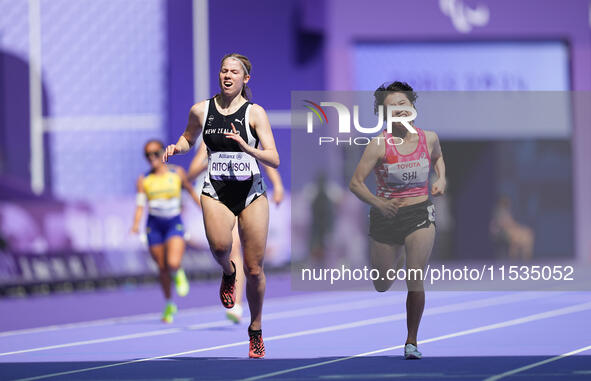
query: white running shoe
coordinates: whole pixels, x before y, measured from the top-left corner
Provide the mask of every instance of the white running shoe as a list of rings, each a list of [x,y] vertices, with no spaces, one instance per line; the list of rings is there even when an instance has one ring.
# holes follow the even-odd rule
[[[405,345],[404,351],[404,355],[405,359],[421,359],[422,355],[422,353],[418,351],[417,347],[414,345],[409,343]]]
[[[236,303],[232,308],[226,310],[226,318],[238,325],[241,321],[243,310],[240,304]]]

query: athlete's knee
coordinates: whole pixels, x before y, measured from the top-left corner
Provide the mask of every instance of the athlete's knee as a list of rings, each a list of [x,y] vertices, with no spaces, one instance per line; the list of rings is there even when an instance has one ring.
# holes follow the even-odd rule
[[[231,241],[229,242],[217,241],[213,241],[215,242],[210,242],[210,248],[213,254],[217,256],[224,256],[231,252],[232,245]]]
[[[245,268],[245,275],[249,278],[254,278],[258,279],[264,277],[264,273],[263,268],[261,265],[255,264],[257,265],[246,265]]]
[[[171,270],[175,270],[179,268],[181,263],[180,257],[179,259],[169,259],[168,262],[168,266]]]
[[[164,271],[167,269],[167,265],[163,258],[159,256],[152,255],[152,257],[157,266],[158,270],[160,271]]]
[[[157,261],[157,266],[159,273],[164,273],[168,271],[169,271],[167,264],[162,261],[162,262]]]
[[[389,290],[393,282],[394,281],[374,280],[373,283],[375,290],[381,293],[381,292],[385,292]]]

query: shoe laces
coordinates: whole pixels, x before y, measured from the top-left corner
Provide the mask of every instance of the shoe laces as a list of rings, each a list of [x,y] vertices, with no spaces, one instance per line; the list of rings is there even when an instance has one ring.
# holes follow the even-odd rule
[[[225,276],[224,274],[222,289],[224,293],[231,294],[234,292],[234,286],[235,288],[234,280],[235,276],[234,275],[230,276]]]
[[[233,294],[235,286],[236,268],[233,262],[231,262],[231,263],[234,268],[234,272],[230,275],[223,274],[222,291],[223,293],[228,294]]]
[[[262,333],[261,329],[256,331],[249,331],[250,340],[250,344],[252,349],[254,353],[260,354],[263,352],[264,348],[264,344],[262,338]]]

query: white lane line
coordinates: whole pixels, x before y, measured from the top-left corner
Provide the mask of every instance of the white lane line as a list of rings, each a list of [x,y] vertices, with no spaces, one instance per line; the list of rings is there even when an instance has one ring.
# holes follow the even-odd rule
[[[336,374],[332,375],[318,376],[319,379],[334,380],[346,380],[350,379],[357,380],[362,379],[366,380],[379,379],[389,380],[397,378],[398,379],[407,379],[412,378],[416,379],[435,378],[446,378],[445,373],[438,372],[424,373],[412,372],[414,373],[384,373],[362,374]]]
[[[74,323],[70,323],[46,326],[34,328],[13,330],[9,331],[0,332],[0,338],[16,335],[30,334],[68,329],[97,327],[95,326],[114,324],[123,323],[141,320],[150,320],[159,319],[161,315],[160,311],[159,312],[149,313],[110,318],[87,321]],[[176,316],[181,316],[214,311],[219,311],[219,306],[207,306],[187,309],[180,311]]]
[[[85,340],[39,347],[11,351],[0,353],[0,357],[5,356],[49,350],[127,340],[185,332],[189,330],[197,330],[218,327],[230,326],[234,324],[226,320],[194,324],[185,327],[161,329],[144,332]],[[308,307],[285,311],[265,314],[265,321],[307,316],[363,309],[382,306],[388,303],[403,302],[405,294],[398,294],[393,297],[380,297],[354,302],[337,303],[328,305]],[[494,303],[507,303],[538,298],[546,294],[534,293],[510,294],[492,298],[465,302],[454,305],[430,308],[424,315],[452,312],[458,308],[467,309],[486,307]],[[406,316],[405,312],[394,315],[398,319]]]
[[[177,353],[173,354],[157,356],[155,357],[132,360],[124,362],[105,365],[67,371],[25,378],[14,380],[15,381],[30,381],[60,376],[85,372],[89,371],[109,368],[119,366],[156,360],[171,357],[175,357],[202,352],[233,347],[244,345],[248,345],[250,341],[247,340],[243,341],[222,345]]]
[[[196,324],[186,328],[173,328],[150,331],[104,338],[87,340],[80,341],[33,348],[8,352],[0,353],[0,356],[4,356],[48,350],[72,347],[86,345],[96,344],[141,338],[185,332],[189,329],[193,330],[215,328],[234,325],[233,323],[227,320],[218,321]]]
[[[227,320],[218,321],[194,324],[184,327],[162,329],[144,332],[86,340],[26,349],[0,353],[0,356],[4,356],[48,350],[103,343],[110,342],[148,337],[185,332],[189,330],[196,330],[221,327],[234,325],[235,324]],[[403,302],[404,295],[397,295],[396,297],[384,298],[377,298],[355,302],[338,303],[316,307],[308,307],[291,310],[265,314],[265,321],[321,314],[356,310],[379,306],[383,306],[384,303]],[[220,311],[220,307],[216,307],[216,311]]]
[[[534,363],[518,368],[496,375],[490,377],[485,379],[484,381],[494,381],[528,370],[548,363],[552,362],[586,351],[591,350],[591,345],[585,347],[574,350],[570,352],[566,353]]]
[[[430,308],[425,310],[424,315],[433,315],[456,311],[460,311],[509,303],[547,296],[548,293],[538,292],[536,293],[513,294],[494,297],[476,301],[462,302],[446,306]],[[133,360],[105,365],[42,375],[16,380],[19,381],[29,381],[59,376],[79,373],[135,363],[150,361],[166,358],[175,357],[233,347],[249,344],[248,341],[241,341],[232,343],[186,351],[183,352]],[[405,313],[398,313],[398,314],[348,323],[294,332],[265,338],[266,342],[316,334],[337,331],[399,320],[403,320],[407,317]],[[366,354],[371,354],[374,352],[369,352]]]
[[[68,329],[95,327],[96,326],[131,322],[141,320],[154,320],[160,318],[162,312],[154,312],[150,313],[132,315],[72,323],[61,324],[0,332],[0,338],[14,335],[29,334]],[[312,296],[308,294],[291,296],[275,297],[266,299],[265,306],[268,307],[287,305],[294,302],[305,301],[310,303],[327,297],[334,300],[335,296],[334,292],[325,292]],[[182,317],[211,312],[219,312],[223,308],[216,304],[215,306],[207,306],[190,308],[179,311],[176,317]],[[346,299],[344,297],[335,299]]]
[[[552,310],[506,321],[487,325],[444,335],[424,340],[419,341],[418,344],[424,344],[448,339],[512,326],[564,315],[591,309],[591,302],[589,302]],[[342,358],[282,370],[243,379],[240,381],[254,381],[307,369],[323,366],[348,360],[355,358],[368,356],[399,349],[403,349],[404,345],[398,345],[362,353]]]

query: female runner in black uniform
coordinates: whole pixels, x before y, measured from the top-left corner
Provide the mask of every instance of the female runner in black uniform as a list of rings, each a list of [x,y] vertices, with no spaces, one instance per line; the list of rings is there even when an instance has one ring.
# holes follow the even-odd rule
[[[235,265],[229,258],[232,247],[232,231],[237,216],[239,232],[244,254],[244,268],[247,282],[246,291],[252,321],[248,328],[250,340],[249,357],[261,358],[265,355],[261,326],[262,308],[265,289],[265,276],[262,268],[268,231],[269,211],[264,182],[257,161],[274,168],[278,167],[279,159],[267,114],[261,106],[249,102],[246,85],[250,78],[251,63],[245,56],[233,53],[223,57],[219,74],[220,93],[212,98],[198,103],[191,108],[187,127],[176,144],[168,145],[162,159],[166,162],[171,155],[187,153],[195,143],[200,132],[208,149],[208,170],[201,198],[206,234],[213,256],[223,269],[220,298],[224,307],[231,308],[235,302]],[[260,142],[262,149],[256,148]]]
[[[226,310],[226,317],[237,325],[241,322],[243,312],[242,305],[245,278],[244,276],[241,245],[237,226],[235,225],[232,233],[233,237],[232,249],[230,255],[230,259],[237,267],[235,286],[235,302],[233,307]],[[201,143],[197,149],[197,151],[188,169],[187,176],[190,182],[194,183],[197,177],[208,169],[207,148],[205,144]],[[282,179],[278,170],[265,165],[263,165],[268,177],[272,184],[273,190],[271,199],[277,206],[283,201],[284,189]],[[199,184],[195,184],[196,189],[203,187],[203,179],[200,179]]]

